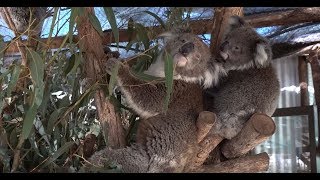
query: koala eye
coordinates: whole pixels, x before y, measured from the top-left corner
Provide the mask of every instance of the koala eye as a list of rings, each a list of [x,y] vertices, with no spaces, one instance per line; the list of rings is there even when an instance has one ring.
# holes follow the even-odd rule
[[[241,50],[240,49],[240,47],[236,46],[234,46],[233,49],[237,51]]]
[[[185,39],[182,39],[181,42],[184,43],[186,42]]]

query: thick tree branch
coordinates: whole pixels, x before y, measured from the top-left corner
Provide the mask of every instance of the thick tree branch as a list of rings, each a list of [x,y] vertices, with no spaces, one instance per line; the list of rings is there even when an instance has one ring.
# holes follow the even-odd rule
[[[276,127],[274,122],[272,118],[264,114],[258,113],[256,113],[248,120],[243,128],[239,133],[239,134],[230,140],[228,140],[224,143],[222,144],[221,151],[224,156],[229,159],[232,158],[239,157],[245,154],[261,143],[268,139],[270,136],[274,134]]]
[[[267,171],[269,166],[269,157],[267,153],[262,153],[255,155],[247,156],[230,160],[222,162],[217,164],[211,165],[206,165],[202,166],[194,171],[194,172],[203,173],[255,173],[260,172]]]

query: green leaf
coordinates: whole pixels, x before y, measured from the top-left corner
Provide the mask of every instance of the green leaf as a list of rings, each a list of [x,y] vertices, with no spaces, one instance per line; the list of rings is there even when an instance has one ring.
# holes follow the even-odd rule
[[[44,75],[44,60],[40,57],[41,56],[31,49],[28,49],[28,53],[30,68],[31,75],[33,82],[34,88],[34,92],[31,94],[33,98],[30,106],[26,113],[23,124],[22,135],[22,139],[27,139],[31,131],[37,112],[38,108],[41,104],[43,99],[44,85],[43,79]]]
[[[117,46],[119,49],[119,32],[117,24],[115,15],[114,14],[112,7],[104,7],[104,10],[107,18],[110,24],[113,34],[114,35]]]
[[[4,55],[5,50],[7,47],[6,43],[3,41],[3,36],[0,35],[0,59],[2,59]]]
[[[28,139],[31,146],[33,150],[34,152],[35,150],[35,152],[38,156],[43,157],[43,156],[39,151],[38,145],[35,138],[35,135],[32,136],[28,138]]]
[[[144,46],[145,50],[149,49],[150,45],[149,41],[150,42],[148,35],[148,32],[146,28],[141,24],[139,23],[135,23],[136,30],[137,34],[137,40],[142,42]]]
[[[69,29],[68,34],[69,38],[69,42],[72,42],[74,28],[75,22],[76,17],[79,15],[79,8],[72,7],[71,10],[70,16]]]
[[[34,105],[30,107],[26,113],[23,123],[22,136],[23,139],[27,139],[30,133],[33,126],[33,123],[36,117],[37,109],[37,107],[34,103]]]
[[[163,78],[156,77],[151,75],[145,74],[142,72],[138,72],[134,70],[131,70],[130,73],[131,74],[135,77],[146,82],[157,81],[155,80],[160,80]]]
[[[134,29],[134,22],[132,18],[130,17],[128,21],[127,27],[128,41],[130,43],[133,37]]]
[[[15,65],[13,69],[13,70],[10,81],[9,82],[7,90],[7,97],[11,97],[11,93],[17,82],[18,81],[21,70],[21,66],[19,65]]]
[[[49,118],[46,130],[46,133],[49,135],[51,135],[53,131],[54,125],[57,121],[60,116],[64,114],[63,113],[67,110],[67,107],[62,107],[64,108],[57,109],[52,113],[51,114]]]
[[[74,144],[73,140],[72,142],[67,142],[54,153],[44,164],[39,167],[40,169],[45,167],[52,163],[57,159],[63,154],[67,152],[72,146]]]
[[[35,97],[34,102],[37,106],[40,106],[41,103],[43,98],[44,82],[43,83],[44,73],[44,61],[40,56],[40,55],[31,49],[28,49],[29,56],[27,57],[31,57],[30,60],[30,68],[31,76],[34,84],[35,90],[34,88],[35,93]]]
[[[112,95],[114,87],[115,87],[116,81],[116,77],[117,77],[120,65],[120,63],[116,63],[113,69],[112,70],[112,71],[109,82],[108,87],[109,98],[111,95]]]
[[[165,78],[166,94],[164,107],[164,111],[166,112],[168,108],[173,87],[173,58],[170,54],[165,51]]]
[[[89,14],[89,16],[88,16],[90,21],[93,26],[97,31],[100,35],[102,37],[103,37],[103,33],[102,28],[100,22],[97,17],[93,14]]]
[[[67,76],[74,66],[75,62],[75,54],[72,54],[70,58],[66,60],[66,64],[64,70],[64,76]]]
[[[159,22],[162,27],[162,28],[166,30],[166,27],[164,21],[158,16],[152,12],[148,11],[142,11],[152,16]]]

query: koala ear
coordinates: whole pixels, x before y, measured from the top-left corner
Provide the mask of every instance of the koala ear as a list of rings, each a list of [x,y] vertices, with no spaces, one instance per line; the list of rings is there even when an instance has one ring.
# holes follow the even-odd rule
[[[259,66],[264,66],[268,61],[271,57],[272,56],[270,48],[268,42],[264,40],[259,40],[258,42],[257,40],[254,58],[255,64]]]
[[[225,30],[223,37],[225,37],[228,33],[236,28],[243,26],[246,24],[244,20],[241,17],[237,16],[231,16],[228,21],[228,24]]]
[[[242,18],[238,16],[232,16],[229,18],[229,22],[228,23],[231,28],[235,28],[243,26],[246,24],[243,18]]]

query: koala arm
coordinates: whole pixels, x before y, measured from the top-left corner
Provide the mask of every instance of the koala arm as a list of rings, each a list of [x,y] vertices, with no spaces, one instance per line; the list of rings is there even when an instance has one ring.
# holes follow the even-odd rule
[[[166,95],[166,88],[164,82],[149,83],[139,79],[133,76],[128,65],[120,65],[119,68],[117,78],[116,77],[117,84],[125,97],[130,108],[131,108],[140,116],[146,118],[154,116],[163,111],[164,99]],[[107,62],[107,71],[110,72],[115,65],[115,63],[119,63],[119,61],[115,59],[109,59]]]

